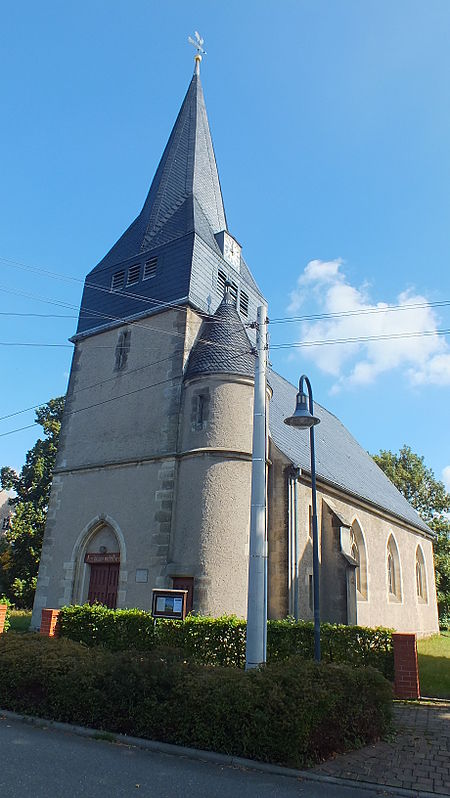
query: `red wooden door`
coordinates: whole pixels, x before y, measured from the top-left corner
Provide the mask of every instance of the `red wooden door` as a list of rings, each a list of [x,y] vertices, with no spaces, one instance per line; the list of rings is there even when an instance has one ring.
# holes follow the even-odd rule
[[[173,589],[180,590],[187,590],[188,592],[187,596],[186,609],[187,614],[192,611],[193,607],[193,599],[194,577],[173,577]]]
[[[88,603],[98,602],[105,605],[110,608],[115,608],[117,601],[117,592],[119,572],[119,563],[96,563],[90,565],[90,579],[88,597]]]

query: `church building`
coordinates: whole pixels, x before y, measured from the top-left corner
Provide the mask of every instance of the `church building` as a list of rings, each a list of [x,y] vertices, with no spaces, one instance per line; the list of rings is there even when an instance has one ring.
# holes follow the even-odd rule
[[[86,278],[74,344],[74,350],[35,598],[32,627],[39,628],[42,609],[97,600],[111,607],[151,608],[152,588],[187,588],[189,609],[199,614],[246,616],[249,548],[253,394],[255,355],[254,325],[258,305],[267,304],[242,255],[241,246],[228,227],[199,73],[200,57],[196,56],[195,71],[140,214]],[[425,635],[438,631],[432,536],[428,527],[336,417],[316,403],[316,455],[322,620],[347,624],[381,625]],[[267,471],[268,617],[312,619],[313,586],[309,441],[307,433],[283,424],[295,406],[296,387],[269,369],[267,391],[269,427]]]

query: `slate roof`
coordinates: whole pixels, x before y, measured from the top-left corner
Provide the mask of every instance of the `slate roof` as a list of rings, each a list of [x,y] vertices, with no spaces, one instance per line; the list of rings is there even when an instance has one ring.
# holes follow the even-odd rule
[[[320,418],[320,423],[315,429],[316,465],[317,477],[382,509],[426,533],[430,534],[430,530],[418,514],[377,465],[372,458],[357,442],[350,433],[336,417],[314,401],[314,414]],[[293,414],[297,388],[272,370],[268,378],[273,394],[269,409],[269,427],[272,440],[294,465],[310,474],[309,434],[304,431],[285,425],[284,418]]]
[[[205,218],[209,236],[226,229],[227,225],[216,161],[209,126],[203,92],[199,75],[194,74],[154,177],[142,211],[98,265],[97,270],[111,263],[116,263],[194,230],[193,206],[196,199]]]
[[[202,88],[199,75],[194,74],[156,172],[141,212],[101,261],[87,276],[82,301],[77,334],[85,334],[112,324],[116,320],[130,319],[146,312],[155,312],[166,303],[189,304],[208,313],[214,311],[223,294],[216,296],[215,290],[218,269],[223,270],[249,297],[249,304],[255,312],[262,295],[243,259],[240,271],[231,275],[214,235],[228,228]],[[145,262],[154,257],[158,257],[158,269],[154,279],[142,280]],[[127,287],[127,268],[140,264],[140,281]],[[113,275],[122,270],[125,275],[123,288],[110,292]],[[196,242],[197,238],[206,245],[207,255]]]
[[[203,321],[197,341],[191,351],[184,379],[206,374],[227,373],[250,377],[254,377],[254,357],[251,344],[230,294],[227,292],[217,310],[214,314]]]

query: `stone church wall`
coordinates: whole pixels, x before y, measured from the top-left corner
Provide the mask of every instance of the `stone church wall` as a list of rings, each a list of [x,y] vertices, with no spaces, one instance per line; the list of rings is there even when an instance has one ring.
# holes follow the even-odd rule
[[[346,579],[350,552],[347,541],[350,527],[354,522],[358,522],[365,551],[367,581],[363,581],[363,592],[356,595],[356,619],[358,624],[374,627],[385,626],[404,632],[417,632],[420,637],[438,632],[432,542],[430,538],[392,518],[338,491],[319,484],[317,498],[321,572],[321,616],[324,621],[350,623]],[[297,484],[298,508],[299,583],[299,618],[313,619],[310,583],[312,576],[312,543],[310,531],[311,486],[300,480]],[[270,494],[278,506],[269,512],[269,552],[271,539],[275,539],[278,549],[282,544],[282,517],[286,514],[287,468],[276,449],[272,467],[276,488]],[[387,545],[392,535],[398,551],[398,597],[389,593],[387,567]],[[286,564],[284,574],[284,603],[281,597],[269,604],[271,617],[283,617],[288,600],[287,549],[277,565],[279,574],[283,559]],[[416,554],[418,547],[424,556],[426,599],[419,598],[416,585]],[[282,578],[278,578],[278,595],[283,596]]]
[[[181,311],[167,311],[135,324],[124,325],[80,340],[76,343],[53,483],[37,588],[33,626],[39,626],[41,608],[86,599],[89,566],[79,562],[83,552],[83,535],[87,538],[95,527],[106,519],[123,535],[118,597],[118,606],[150,607],[152,587],[169,585],[165,569],[171,530],[174,480],[183,366],[202,321],[195,313]],[[148,583],[136,582],[136,570],[148,570]]]

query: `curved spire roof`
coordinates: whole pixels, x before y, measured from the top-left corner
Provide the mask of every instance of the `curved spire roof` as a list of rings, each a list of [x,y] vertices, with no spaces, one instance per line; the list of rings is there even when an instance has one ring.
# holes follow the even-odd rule
[[[254,358],[253,349],[229,291],[228,290],[213,316],[204,320],[196,343],[191,351],[185,375],[185,379],[201,375],[220,373],[226,373],[250,377],[254,377]]]
[[[227,228],[227,224],[219,178],[200,78],[195,72],[159,164],[141,213],[125,232],[99,264],[97,268],[117,263],[160,244],[197,229],[197,225],[207,223],[210,236]]]

